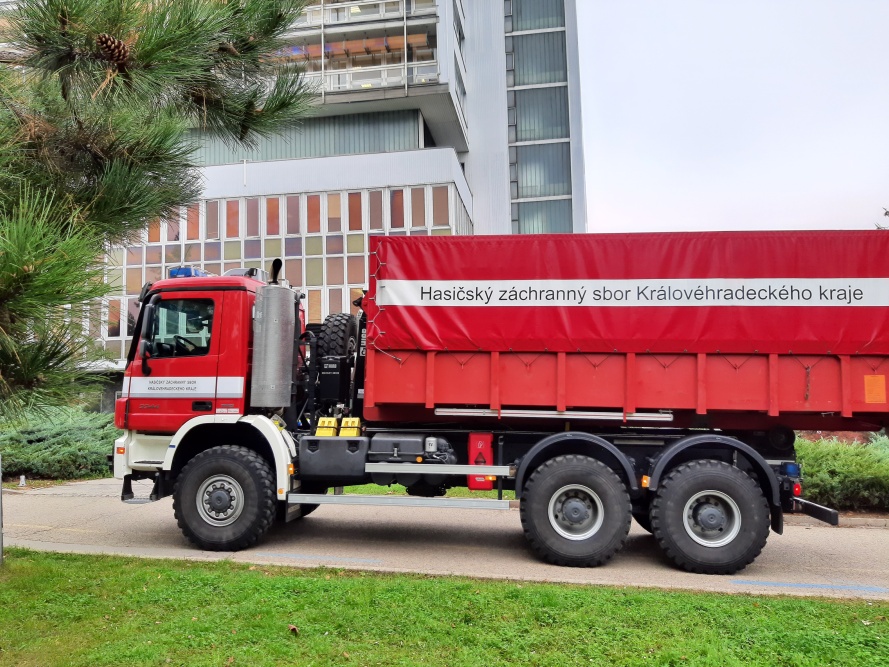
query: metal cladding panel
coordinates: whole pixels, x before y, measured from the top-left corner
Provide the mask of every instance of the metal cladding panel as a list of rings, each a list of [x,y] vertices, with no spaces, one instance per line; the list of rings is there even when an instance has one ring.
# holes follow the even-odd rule
[[[245,196],[277,195],[295,192],[315,192],[396,187],[454,182],[470,215],[473,209],[472,195],[453,148],[433,148],[422,150],[320,158],[308,160],[287,160],[207,167],[202,170],[206,187],[201,197],[209,199]]]
[[[196,160],[203,166],[234,164],[246,160],[251,162],[260,161],[295,159],[413,150],[419,149],[418,119],[416,110],[395,111],[325,117],[306,118],[300,123],[286,126],[281,133],[258,139],[256,148],[232,147],[211,134],[195,131],[192,136],[197,146]]]
[[[369,347],[378,350],[624,353],[685,354],[889,355],[889,231],[816,231],[812,232],[731,232],[560,236],[425,238],[381,238],[372,250],[370,291],[366,303]]]
[[[253,323],[254,342],[250,406],[255,407],[277,408],[289,406],[291,398],[293,355],[293,345],[295,329],[295,292],[289,288],[275,285],[265,285],[257,290]]]

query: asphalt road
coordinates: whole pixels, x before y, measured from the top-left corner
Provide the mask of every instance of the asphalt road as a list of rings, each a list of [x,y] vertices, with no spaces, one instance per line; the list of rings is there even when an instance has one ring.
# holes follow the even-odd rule
[[[754,564],[734,576],[695,575],[678,570],[663,558],[653,538],[634,524],[626,546],[609,564],[598,568],[563,568],[542,563],[531,554],[523,537],[518,511],[322,506],[309,517],[286,525],[276,526],[258,546],[236,553],[205,552],[190,546],[175,525],[170,498],[151,504],[130,505],[119,502],[120,483],[115,480],[99,480],[36,490],[3,493],[4,544],[53,551],[207,560],[228,559],[239,562],[307,567],[323,566],[352,569],[624,586],[640,586],[730,592],[854,598],[889,599],[889,529],[789,525],[782,536],[771,534],[766,548]],[[148,486],[135,493],[147,496]]]

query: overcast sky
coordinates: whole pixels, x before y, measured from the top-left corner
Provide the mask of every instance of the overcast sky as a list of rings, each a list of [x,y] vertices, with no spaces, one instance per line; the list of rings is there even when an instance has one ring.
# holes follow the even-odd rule
[[[872,228],[888,221],[881,213],[889,204],[889,0],[577,0],[579,17],[584,142],[589,231],[636,231],[734,229]]]

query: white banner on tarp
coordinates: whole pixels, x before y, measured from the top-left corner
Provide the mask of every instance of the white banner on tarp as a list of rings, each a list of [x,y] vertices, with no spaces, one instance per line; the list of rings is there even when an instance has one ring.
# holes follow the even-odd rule
[[[889,307],[889,278],[750,278],[706,278],[702,279],[540,280],[382,280],[378,282],[377,302],[380,306],[475,307],[520,307],[525,306],[592,307],[598,306],[621,307],[658,306],[662,307],[695,306],[787,306]]]

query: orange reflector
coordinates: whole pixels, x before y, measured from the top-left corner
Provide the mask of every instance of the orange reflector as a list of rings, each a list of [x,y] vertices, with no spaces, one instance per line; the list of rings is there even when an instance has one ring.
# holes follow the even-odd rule
[[[288,464],[288,473],[289,475],[293,475],[295,471],[294,465],[291,463],[292,464]]]
[[[125,447],[119,447],[116,449],[116,453],[120,455],[124,455],[126,451]]]
[[[801,484],[799,483],[794,483],[793,488],[793,496],[798,497],[802,495],[802,491]]]
[[[485,477],[486,481],[496,481],[497,477],[495,476],[487,476]]]
[[[284,493],[284,489],[280,488],[278,490],[278,495],[283,495]]]
[[[416,462],[418,463],[422,463],[423,462],[423,458],[421,456],[417,456],[416,458]]]
[[[644,489],[649,487],[650,480],[649,476],[645,475],[643,475],[641,479],[641,485]]]

